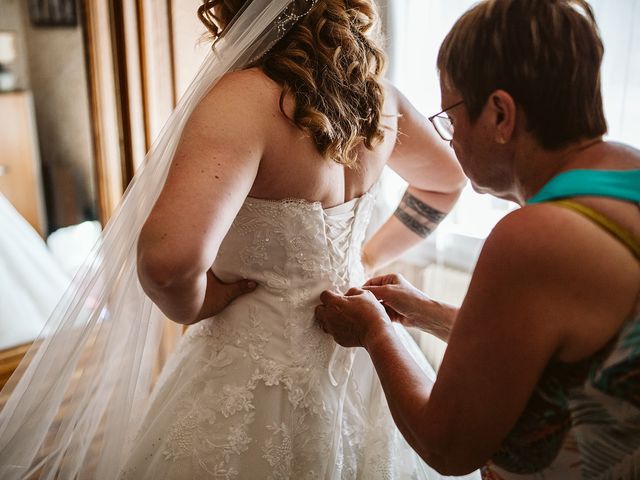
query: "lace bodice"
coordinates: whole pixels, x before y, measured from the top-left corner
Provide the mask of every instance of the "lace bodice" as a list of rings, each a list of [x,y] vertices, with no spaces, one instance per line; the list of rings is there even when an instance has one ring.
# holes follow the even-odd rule
[[[258,335],[265,341],[269,337],[268,359],[284,366],[305,366],[327,370],[335,345],[331,339],[314,325],[313,308],[318,304],[321,292],[326,289],[342,291],[364,282],[364,272],[360,258],[362,245],[378,188],[377,184],[362,196],[335,207],[324,209],[320,203],[296,199],[266,200],[249,197],[239,212],[222,244],[213,269],[218,277],[227,281],[249,278],[258,282],[259,288],[253,293],[239,299],[221,315],[195,326],[193,334],[223,334],[228,318],[233,318],[234,341],[238,342],[249,331],[254,336],[246,339],[253,351],[261,350]],[[239,314],[249,306],[249,315]]]
[[[320,285],[327,288],[334,287],[340,289],[362,280],[363,273],[360,258],[360,251],[373,206],[376,186],[362,196],[335,207],[323,209],[321,203],[295,199],[279,200],[266,200],[249,197],[239,212],[221,247],[213,270],[223,278],[232,279],[241,277],[254,279],[272,294],[280,295],[287,289],[305,287],[317,292]]]

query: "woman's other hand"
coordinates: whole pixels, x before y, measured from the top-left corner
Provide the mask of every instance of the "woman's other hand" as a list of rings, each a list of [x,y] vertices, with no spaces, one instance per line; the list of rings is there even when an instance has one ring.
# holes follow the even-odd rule
[[[382,304],[391,319],[407,327],[415,327],[432,334],[446,341],[457,312],[456,308],[434,301],[399,274],[390,274],[371,278],[362,288],[371,292]]]

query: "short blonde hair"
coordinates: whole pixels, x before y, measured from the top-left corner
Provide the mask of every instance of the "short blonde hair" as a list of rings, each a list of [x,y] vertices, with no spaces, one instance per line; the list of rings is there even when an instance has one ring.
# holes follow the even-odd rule
[[[553,150],[583,138],[594,138],[607,132],[601,93],[600,68],[604,51],[593,12],[585,0],[486,0],[471,8],[458,20],[441,45],[438,57],[438,67],[444,81],[462,94],[472,122],[478,118],[490,94],[499,88],[507,91],[526,114],[528,129],[545,149]]]

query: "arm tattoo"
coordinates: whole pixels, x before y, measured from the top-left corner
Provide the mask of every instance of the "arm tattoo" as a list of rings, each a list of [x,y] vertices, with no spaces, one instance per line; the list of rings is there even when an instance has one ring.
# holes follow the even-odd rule
[[[412,195],[407,191],[404,195],[402,200],[394,215],[406,226],[415,233],[425,239],[438,225],[447,215],[433,208]]]

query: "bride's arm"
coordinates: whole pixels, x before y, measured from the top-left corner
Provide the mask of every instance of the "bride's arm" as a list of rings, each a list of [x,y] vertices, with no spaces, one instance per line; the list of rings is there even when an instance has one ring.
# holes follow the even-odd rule
[[[222,241],[249,192],[256,176],[264,148],[268,123],[262,115],[250,115],[246,112],[260,112],[264,95],[260,90],[258,81],[251,72],[238,72],[223,78],[194,111],[185,128],[163,189],[143,228],[138,241],[138,273],[143,289],[169,318],[179,323],[190,324],[214,314],[221,301],[228,303],[233,299],[233,291],[224,291],[224,286],[209,272]],[[215,290],[223,293],[216,295]]]
[[[372,272],[393,261],[408,249],[426,238],[453,207],[466,183],[466,179],[450,146],[440,138],[426,118],[420,114],[400,92],[392,86],[387,86],[387,93],[390,101],[396,100],[398,115],[398,138],[388,164],[396,172],[409,183],[409,187],[398,209],[365,245],[363,252],[363,261],[368,271]]]

